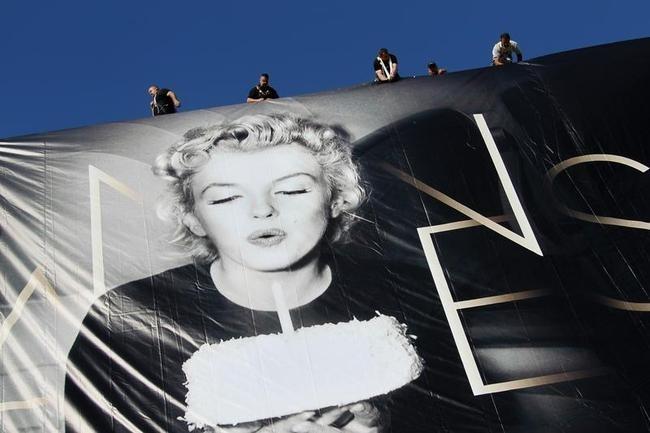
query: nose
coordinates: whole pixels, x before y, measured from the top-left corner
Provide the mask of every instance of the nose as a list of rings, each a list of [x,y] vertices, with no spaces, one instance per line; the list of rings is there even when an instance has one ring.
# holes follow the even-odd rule
[[[253,218],[262,219],[269,218],[277,214],[277,212],[271,200],[265,197],[266,198],[259,198],[252,203],[251,214]]]

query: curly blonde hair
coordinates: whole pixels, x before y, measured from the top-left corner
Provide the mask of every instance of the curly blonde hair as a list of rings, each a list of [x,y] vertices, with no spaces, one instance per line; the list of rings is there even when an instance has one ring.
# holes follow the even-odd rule
[[[318,122],[291,114],[281,114],[245,116],[232,122],[188,130],[182,139],[157,158],[153,172],[167,181],[169,193],[160,209],[163,216],[177,223],[174,241],[183,244],[195,258],[205,262],[210,262],[218,258],[219,254],[215,246],[208,238],[195,235],[183,222],[186,215],[193,213],[195,201],[192,191],[192,178],[218,149],[239,152],[253,151],[286,144],[298,144],[309,150],[321,166],[329,187],[330,203],[338,202],[340,212],[336,218],[331,218],[325,237],[329,243],[346,242],[350,228],[356,219],[352,212],[359,208],[365,198],[365,192],[361,186],[358,169],[351,157],[351,149],[347,134],[343,131]]]

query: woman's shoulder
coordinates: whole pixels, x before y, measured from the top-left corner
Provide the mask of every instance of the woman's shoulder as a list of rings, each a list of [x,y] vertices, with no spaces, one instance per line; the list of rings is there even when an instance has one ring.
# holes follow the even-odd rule
[[[107,291],[94,302],[95,307],[108,308],[112,311],[134,308],[142,309],[155,308],[163,304],[186,300],[195,295],[197,291],[208,290],[213,287],[207,267],[191,263],[189,264],[166,270],[160,273],[125,283]]]

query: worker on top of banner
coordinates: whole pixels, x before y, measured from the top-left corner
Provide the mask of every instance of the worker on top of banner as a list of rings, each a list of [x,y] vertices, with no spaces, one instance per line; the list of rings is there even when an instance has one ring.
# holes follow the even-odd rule
[[[396,56],[388,52],[387,48],[381,48],[378,53],[378,57],[373,61],[373,69],[375,72],[375,82],[379,83],[383,83],[397,81],[400,77],[398,73],[398,61]]]
[[[444,68],[439,68],[436,62],[431,61],[433,62],[428,63],[427,67],[427,71],[429,76],[434,77],[445,74],[448,71]]]
[[[269,74],[265,73],[261,73],[259,81],[259,84],[252,88],[249,93],[247,98],[247,102],[250,103],[261,102],[268,99],[275,99],[279,98],[277,91],[269,85]]]
[[[148,92],[152,97],[150,105],[153,116],[176,113],[178,108],[182,104],[173,91],[165,88],[160,88],[155,84],[148,87]]]
[[[521,62],[523,59],[523,55],[519,47],[518,43],[511,39],[509,33],[502,33],[500,36],[500,40],[494,46],[492,52],[492,64],[495,66],[501,66],[512,62],[512,56],[514,52],[517,57],[517,62]]]

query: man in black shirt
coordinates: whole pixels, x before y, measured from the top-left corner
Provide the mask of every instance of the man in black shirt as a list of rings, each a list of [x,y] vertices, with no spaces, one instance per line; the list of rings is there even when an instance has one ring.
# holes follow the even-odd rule
[[[374,61],[373,66],[375,73],[375,82],[380,83],[390,82],[399,80],[398,67],[398,62],[396,56],[392,54],[390,54],[386,48],[381,48],[378,53],[378,57]]]
[[[173,91],[165,88],[161,89],[156,85],[151,85],[148,89],[148,93],[152,96],[152,100],[150,103],[151,110],[153,116],[175,113],[180,105],[180,100],[176,96]]]
[[[276,90],[269,85],[269,75],[266,73],[262,73],[260,77],[259,84],[251,89],[248,95],[247,100],[248,103],[252,103],[259,102],[263,101],[267,99],[275,99],[279,98]]]

